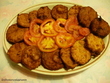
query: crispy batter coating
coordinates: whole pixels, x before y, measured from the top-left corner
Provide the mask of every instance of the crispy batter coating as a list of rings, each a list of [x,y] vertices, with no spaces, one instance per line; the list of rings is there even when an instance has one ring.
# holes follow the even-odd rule
[[[57,50],[53,52],[46,52],[48,53],[45,52],[43,53],[42,58],[42,64],[46,69],[53,70],[57,70],[63,68],[63,65],[59,54],[59,50]]]
[[[78,63],[82,65],[88,62],[91,58],[91,54],[84,46],[85,42],[82,40],[78,40],[80,41],[76,41],[74,45],[72,46],[71,50],[72,58]]]
[[[17,18],[17,22],[19,26],[24,27],[29,27],[30,23],[29,22],[29,17],[27,13],[21,13],[23,14],[18,14]]]
[[[26,47],[23,51],[22,58],[22,62],[21,63],[26,67],[31,70],[32,69],[34,69],[38,67],[41,63],[41,51],[35,46],[30,46]]]
[[[96,36],[91,33],[91,34],[88,35],[85,40],[87,45],[86,45],[88,49],[90,49],[92,53],[93,56],[98,56],[103,50],[105,46],[103,39],[100,38]]]
[[[79,64],[75,63],[75,62],[72,58],[71,54],[71,50],[70,49],[72,48],[63,48],[60,50],[61,58],[67,70],[68,69],[72,69],[74,68]]]
[[[68,17],[68,7],[67,7],[63,5],[57,5],[52,8],[52,12],[51,13],[53,18],[55,19],[62,18],[67,19]]]
[[[84,27],[89,27],[92,20],[93,21],[96,17],[97,19],[97,15],[98,16],[96,11],[92,8],[88,6],[89,7],[82,7],[80,11],[79,10],[78,20],[79,18],[79,23]]]
[[[108,23],[100,17],[101,18],[97,18],[92,21],[91,24],[90,28],[92,33],[98,36],[103,38],[109,34],[110,32],[110,27]]]
[[[30,22],[34,19],[38,18],[37,17],[37,10],[32,10],[34,11],[29,12],[29,18]]]
[[[46,7],[41,7],[38,9],[37,18],[41,19],[42,20],[53,18],[51,16],[51,11],[48,6],[44,6]]]
[[[9,41],[11,43],[15,43],[19,42],[23,40],[24,34],[27,29],[28,28],[22,28],[17,25],[18,24],[14,24],[10,26],[7,31],[6,36],[7,41]]]
[[[26,46],[28,45],[23,42],[19,43],[16,43],[12,45],[9,49],[7,53],[12,61],[16,62],[17,63],[21,62],[22,52],[25,47],[28,47]]]
[[[73,17],[71,16],[76,16],[77,17],[79,13],[79,12],[82,7],[77,5],[75,5],[71,7],[68,12],[68,18]]]

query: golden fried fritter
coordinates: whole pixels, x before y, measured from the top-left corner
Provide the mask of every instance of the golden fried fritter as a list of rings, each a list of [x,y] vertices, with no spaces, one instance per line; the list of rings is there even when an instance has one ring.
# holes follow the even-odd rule
[[[88,62],[91,58],[91,54],[84,46],[85,42],[82,40],[78,40],[80,41],[76,41],[74,45],[72,46],[71,50],[72,58],[78,63],[82,65]]]
[[[67,69],[71,69],[75,68],[78,64],[74,63],[76,62],[72,60],[71,51],[70,49],[72,48],[63,48],[60,50],[61,58],[66,68]]]
[[[27,44],[26,44],[23,42],[19,43],[16,43],[12,45],[9,49],[7,53],[11,60],[17,63],[21,62],[22,52],[23,51],[26,46],[27,48]]]
[[[81,8],[81,6],[75,5],[71,7],[68,12],[68,18],[73,17],[71,16],[76,16],[77,17]]]
[[[103,39],[99,38],[100,37],[93,35],[92,33],[88,35],[85,40],[87,45],[86,45],[88,49],[90,49],[92,53],[93,56],[96,56],[100,54],[103,50],[105,46]]]
[[[42,64],[46,69],[53,70],[57,70],[63,68],[63,65],[61,59],[60,60],[59,50],[57,50],[53,52],[44,52],[42,55]]]
[[[90,27],[92,33],[98,36],[103,38],[109,34],[110,32],[110,27],[108,23],[100,17],[101,18],[97,18],[92,21]]]
[[[40,50],[35,46],[29,46],[27,47],[23,50],[22,59],[21,58],[22,62],[21,63],[26,67],[31,70],[32,69],[34,69],[38,67],[41,63],[41,55],[42,55]]]
[[[21,13],[23,14],[18,14],[17,18],[17,22],[19,26],[24,27],[29,27],[30,23],[29,22],[29,17],[27,13]]]
[[[16,43],[22,41],[24,37],[24,34],[27,29],[28,28],[22,28],[17,25],[18,24],[14,24],[10,26],[7,31],[6,36],[7,41],[9,41],[11,43]]]
[[[51,16],[51,11],[48,6],[44,6],[46,7],[41,7],[38,9],[37,18],[41,19],[42,20],[53,18]]]
[[[97,19],[97,15],[98,16],[96,11],[92,8],[88,6],[89,7],[82,7],[80,11],[79,10],[78,20],[79,18],[79,23],[84,27],[89,27],[92,20],[93,21],[96,17]]]
[[[67,7],[63,5],[57,5],[52,8],[52,12],[51,13],[53,18],[55,19],[62,18],[67,19],[68,17],[68,7]]]
[[[37,10],[32,10],[34,11],[29,12],[29,18],[30,22],[34,19],[38,18],[37,17]]]

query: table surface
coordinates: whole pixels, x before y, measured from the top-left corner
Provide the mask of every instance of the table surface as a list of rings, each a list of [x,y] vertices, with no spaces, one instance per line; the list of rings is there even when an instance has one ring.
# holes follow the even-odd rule
[[[3,48],[3,37],[4,31],[7,25],[12,18],[14,16],[24,9],[34,5],[43,3],[48,2],[58,2],[59,0],[25,0],[0,0],[0,83],[110,83],[110,48],[110,44],[107,51],[104,55],[102,59],[99,60],[96,64],[84,71],[74,74],[62,76],[50,76],[42,75],[35,73],[33,73],[29,71],[19,67],[15,65],[12,65],[7,59],[6,54]],[[94,8],[98,13],[100,15],[110,24],[110,0],[60,0],[60,2],[67,2],[76,3],[81,5],[90,6]],[[17,81],[15,80],[5,80],[8,79],[18,79]],[[20,80],[21,78],[21,82]]]

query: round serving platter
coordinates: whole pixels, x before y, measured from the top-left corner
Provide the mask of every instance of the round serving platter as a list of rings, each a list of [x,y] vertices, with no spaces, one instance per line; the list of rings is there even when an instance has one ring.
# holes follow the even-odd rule
[[[110,35],[109,35],[104,38],[105,48],[101,53],[101,54],[94,58],[95,59],[91,58],[91,60],[89,62],[84,65],[75,67],[74,69],[66,70],[64,68],[57,70],[48,70],[43,67],[44,66],[39,66],[39,67],[33,70],[29,70],[32,72],[43,74],[48,75],[56,75],[54,76],[59,75],[66,75],[76,73],[84,70],[88,68],[100,60],[105,54],[108,48],[110,39]],[[19,12],[19,14],[22,13],[29,13],[30,11],[39,9],[40,7],[47,6],[51,9],[53,8],[53,6],[60,4],[64,5],[68,7],[68,9],[73,6],[76,5],[77,5],[77,4],[65,2],[52,2],[48,3],[44,3],[32,6],[28,8],[23,10],[24,11]],[[6,33],[9,26],[15,23],[16,23],[17,15],[16,16],[15,15],[7,25],[4,32],[4,36],[3,45],[5,52],[7,52],[11,45],[6,39]],[[18,63],[18,65],[24,68],[26,67],[22,66],[22,64]]]

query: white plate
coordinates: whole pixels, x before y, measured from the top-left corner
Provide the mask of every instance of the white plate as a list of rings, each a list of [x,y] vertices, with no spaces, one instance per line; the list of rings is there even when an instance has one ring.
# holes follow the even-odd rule
[[[64,75],[71,74],[79,72],[88,68],[94,64],[101,59],[102,55],[103,57],[108,47],[110,38],[110,35],[109,35],[105,37],[104,40],[105,44],[105,48],[101,54],[97,57],[95,59],[91,59],[88,63],[82,66],[78,66],[73,69],[68,70],[68,71],[62,68],[63,69],[52,71],[53,70],[48,70],[44,68],[41,66],[40,66],[37,68],[33,70],[30,71],[34,72],[47,75]],[[45,3],[36,5],[28,8],[20,12],[21,13],[29,13],[30,11],[39,9],[40,7],[47,6],[51,9],[54,8],[52,7],[58,4],[61,4],[67,6],[69,8],[73,6],[74,5],[76,5],[74,3],[62,2],[51,2],[49,3]],[[7,26],[5,30],[4,35],[3,45],[6,52],[7,52],[11,45],[11,44],[8,43],[6,39],[6,33],[9,26],[17,22],[16,21],[17,16],[18,15],[14,16]],[[20,63],[18,65],[24,68]]]

